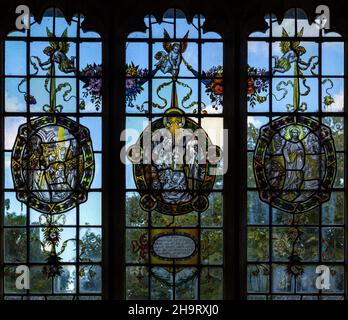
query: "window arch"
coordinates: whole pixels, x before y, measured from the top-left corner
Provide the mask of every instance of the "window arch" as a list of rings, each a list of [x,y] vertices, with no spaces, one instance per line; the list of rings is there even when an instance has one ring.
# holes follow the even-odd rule
[[[151,15],[145,16],[146,32],[133,32],[127,37],[126,52],[126,128],[129,132],[133,129],[138,131],[126,145],[131,160],[126,167],[126,262],[127,266],[126,299],[222,299],[223,261],[223,214],[222,199],[223,181],[220,175],[215,176],[207,171],[219,166],[208,161],[202,165],[198,164],[197,157],[190,158],[193,162],[171,160],[180,153],[174,146],[174,137],[179,137],[178,129],[193,130],[203,128],[205,143],[222,147],[223,111],[223,62],[221,37],[217,33],[203,31],[204,16],[198,15],[194,16],[192,21],[188,22],[183,12],[174,8],[165,12],[162,21],[158,21]],[[152,161],[146,162],[146,148],[145,135],[150,131],[153,141],[157,130],[169,129],[169,134],[149,145],[152,152]],[[167,163],[159,152],[154,151],[158,146],[158,141],[165,144],[166,140],[170,145],[169,149],[170,159]],[[192,132],[184,141],[186,153],[195,149],[187,147],[195,140]],[[139,162],[136,158],[138,151],[142,152],[143,157]]]
[[[292,9],[287,11],[281,21],[271,14],[265,17],[268,27],[265,32],[253,32],[248,39],[247,123],[248,127],[247,146],[248,152],[247,231],[248,247],[247,286],[249,299],[344,299],[344,226],[345,194],[344,175],[345,153],[344,142],[344,44],[340,35],[320,28],[315,22],[310,23],[303,9]],[[323,288],[315,282],[318,277],[316,267],[323,264],[329,268],[330,288]]]
[[[180,3],[181,10],[169,8],[178,4],[170,0],[165,3],[147,1],[145,6],[130,1],[122,3],[116,11],[107,2],[101,6],[93,0],[83,0],[70,5],[54,1],[64,12],[54,7],[44,11],[47,6],[34,1],[24,1],[32,12],[45,12],[30,19],[31,30],[6,34],[16,19],[12,2],[4,3],[0,29],[1,56],[0,95],[1,205],[0,228],[0,295],[6,299],[257,299],[347,299],[346,201],[345,164],[345,93],[344,49],[346,38],[346,23],[339,3],[330,3],[331,27],[341,34],[318,29],[315,22],[309,22],[303,9],[290,9],[280,21],[273,13],[266,16],[267,30],[249,33],[252,26],[262,22],[261,12],[282,12],[284,3],[265,0],[262,8],[249,1],[229,9],[225,0],[212,4],[205,0],[194,6],[188,1]],[[144,148],[148,132],[177,126],[192,129],[202,128],[205,145],[226,157],[230,145],[229,158],[203,165],[192,158],[183,163],[144,163],[149,149]],[[31,273],[31,290],[16,289],[16,269],[18,265],[29,265]],[[330,274],[330,289],[316,289],[317,265],[328,266]],[[203,147],[188,135],[183,141],[185,151],[195,153]],[[172,134],[150,143],[152,151],[162,143],[175,140]],[[67,141],[82,152],[66,159]],[[207,170],[217,167],[224,173],[228,165],[227,175],[208,175]],[[315,14],[314,4],[303,3],[307,13]],[[121,148],[127,160],[125,166],[118,156]],[[228,127],[229,144],[220,131]],[[124,127],[126,131],[126,142],[118,140]],[[41,144],[39,140],[53,137],[53,141]],[[49,262],[53,242],[56,248]]]
[[[4,171],[4,186],[3,236],[4,250],[3,291],[5,299],[100,299],[102,291],[101,282],[102,272],[101,267],[102,253],[101,209],[102,113],[101,79],[102,49],[100,36],[94,32],[85,32],[81,29],[82,15],[75,15],[68,22],[57,7],[45,10],[41,22],[30,16],[30,29],[23,32],[17,31],[9,33],[4,40],[4,77],[2,81],[4,100],[1,105],[5,131],[3,143]],[[16,268],[20,265],[27,265],[30,271],[30,288],[16,288]]]

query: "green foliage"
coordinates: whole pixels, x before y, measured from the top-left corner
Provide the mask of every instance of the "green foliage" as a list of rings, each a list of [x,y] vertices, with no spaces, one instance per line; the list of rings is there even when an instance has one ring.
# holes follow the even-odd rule
[[[27,249],[26,233],[24,228],[7,228],[5,235],[6,248],[10,251],[5,253],[6,261],[26,263],[27,259],[26,253]],[[102,240],[101,235],[87,231],[81,240],[83,248],[83,257],[84,261],[99,261],[102,247]],[[50,294],[52,289],[52,280],[48,279],[41,266],[33,266],[30,268],[31,280],[31,292],[35,293]],[[30,233],[30,260],[33,262],[46,262],[46,256],[43,252],[42,248],[42,244],[40,240],[40,227],[32,227]],[[80,270],[79,275],[83,278],[82,287],[85,290],[93,290],[101,285],[101,273],[96,271],[94,266],[86,266]],[[26,217],[15,212],[11,212],[11,206],[10,199],[5,199],[4,203],[5,211],[4,223],[9,226],[22,225],[26,225]],[[59,286],[58,291],[62,292],[66,291],[76,275],[71,273],[71,269],[67,269],[63,267],[61,271],[61,275],[54,280]],[[5,281],[4,288],[6,293],[13,293],[18,292],[15,286],[16,273],[15,272],[15,267],[5,267],[4,272]],[[60,237],[59,230],[55,227],[44,228],[44,237],[48,239],[53,237],[57,242]]]
[[[258,128],[255,127],[253,123],[249,122],[248,125],[248,127],[247,134],[248,132],[247,139],[248,150],[252,150],[254,149],[258,138],[259,132]]]
[[[268,245],[269,237],[268,230],[267,228],[249,227],[248,230],[248,260],[251,261],[263,261],[268,260],[269,252]]]
[[[132,226],[139,227],[147,225],[147,223],[148,213],[140,208],[139,202],[140,198],[138,194],[134,194],[130,195],[127,195],[126,200],[126,222],[128,226]]]
[[[323,255],[323,260],[328,261],[343,261],[344,259],[344,236],[343,229],[341,228],[327,228],[325,229],[324,230],[324,234],[322,242],[323,244],[323,250],[322,257]]]
[[[128,262],[139,262],[139,251],[135,254],[133,250],[135,240],[139,244],[139,237],[147,230],[142,228],[147,226],[148,213],[142,210],[139,205],[139,195],[136,193],[127,196],[126,201],[127,225],[140,227],[137,229],[127,229],[126,252]],[[221,230],[206,230],[202,229],[201,238],[201,261],[207,264],[222,263],[223,236]],[[134,267],[127,267],[126,275],[127,299],[148,299],[148,273],[147,268],[140,266]],[[222,273],[213,270],[214,268],[207,272],[207,268],[203,268],[200,279],[201,285],[201,298],[208,299],[222,299]],[[170,273],[163,268],[155,268],[156,272],[151,275],[151,299],[170,299],[173,293],[171,284]],[[198,223],[198,214],[195,212],[179,216],[164,215],[156,212],[151,212],[151,223],[153,227],[179,226],[185,226],[196,227]],[[209,196],[210,206],[206,212],[201,214],[201,223],[205,226],[222,226],[223,208],[222,198],[219,193]],[[193,272],[192,276],[176,284],[177,295],[182,299],[194,299],[196,294],[198,277]],[[161,279],[154,277],[154,274],[160,275]]]
[[[102,237],[100,234],[96,234],[88,230],[84,235],[81,240],[81,252],[80,259],[82,260],[87,259],[90,261],[97,261],[99,262],[101,258],[102,246]]]
[[[201,259],[203,263],[210,264],[217,264],[222,263],[222,261],[223,235],[221,231],[213,231],[203,230],[205,231],[201,231]]]

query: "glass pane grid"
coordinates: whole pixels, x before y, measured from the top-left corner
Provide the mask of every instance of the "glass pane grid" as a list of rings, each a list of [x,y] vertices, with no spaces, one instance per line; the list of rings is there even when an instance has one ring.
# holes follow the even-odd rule
[[[296,16],[298,10],[290,9],[286,24],[288,30],[283,28],[282,22],[268,22],[271,37],[250,38],[248,48],[248,148],[248,258],[247,277],[248,299],[265,299],[269,300],[288,299],[293,300],[343,298],[344,278],[343,268],[344,236],[344,199],[343,195],[345,191],[344,182],[344,127],[343,86],[335,88],[333,80],[343,81],[343,63],[338,62],[331,70],[327,70],[335,59],[331,58],[328,47],[342,48],[336,52],[337,57],[343,56],[343,49],[338,38],[333,39],[322,36],[322,32],[313,38],[307,36],[310,31],[306,19],[300,21]],[[336,147],[337,166],[336,181],[331,188],[331,199],[308,212],[292,214],[270,206],[259,198],[259,188],[256,188],[253,164],[261,127],[265,126],[270,122],[292,114],[294,110],[290,107],[297,104],[300,108],[294,115],[312,117],[318,121],[320,125],[324,124],[330,128]],[[331,290],[317,289],[316,280],[320,273],[315,274],[318,265],[326,265],[330,271]],[[292,100],[296,95],[291,91],[298,83],[300,102]],[[294,69],[293,63],[300,60],[303,66],[309,65],[307,69]],[[291,52],[294,42],[299,54],[291,61]],[[294,259],[301,258],[300,263],[290,262],[291,253]],[[302,233],[299,240],[293,240],[298,230]],[[304,77],[295,73],[304,72]],[[308,72],[308,68],[313,71],[316,67],[316,72]],[[342,90],[342,100],[338,94]],[[275,39],[274,33],[281,37]],[[300,84],[303,78],[307,82]],[[320,164],[318,170],[324,170]],[[315,59],[318,63],[313,67]],[[311,92],[306,92],[309,86]],[[258,56],[261,64],[257,63]],[[291,249],[294,243],[295,249]],[[307,63],[311,59],[312,63]]]
[[[181,214],[176,214],[174,202],[167,210],[167,214],[163,213],[164,209],[145,211],[140,202],[148,194],[162,194],[164,208],[176,192],[183,199],[193,192],[191,187],[173,189],[154,185],[150,188],[139,188],[133,181],[132,163],[126,169],[126,267],[126,299],[220,299],[222,295],[222,205],[222,179],[210,190],[208,210],[186,210]],[[221,40],[202,39],[200,26],[195,34],[191,24],[186,23],[185,18],[176,18],[177,10],[173,10],[170,20],[172,28],[165,23],[160,24],[151,20],[148,25],[147,36],[142,37],[141,41],[129,38],[126,53],[127,66],[126,79],[126,128],[138,129],[139,135],[150,123],[158,127],[164,116],[174,121],[178,116],[168,114],[167,109],[175,107],[185,112],[185,119],[190,118],[205,129],[213,126],[212,121],[222,124],[222,104],[217,108],[214,114],[210,112],[213,108],[206,108],[206,100],[210,101],[205,90],[213,88],[222,97],[222,84],[210,75],[222,76],[222,66],[220,70],[210,69],[221,61],[209,57],[207,50],[213,50],[214,45],[219,46],[216,55],[222,55]],[[173,71],[165,62],[171,51],[170,45],[174,47],[177,43],[182,51],[179,73],[173,85]],[[160,256],[167,254],[177,255],[184,254],[185,246],[195,248],[188,257],[178,258]],[[177,102],[173,102],[173,86],[176,86]],[[194,193],[199,197],[206,193],[198,189]],[[188,30],[188,41],[183,38]],[[133,96],[136,87],[139,93]],[[174,34],[182,34],[178,39]],[[209,75],[202,71],[210,71]],[[201,25],[198,17],[197,24]],[[152,161],[152,168],[156,166]],[[203,50],[204,45],[208,48]],[[216,246],[212,244],[215,240]]]
[[[31,208],[28,202],[19,201],[11,176],[11,155],[19,127],[27,123],[32,123],[51,112],[49,106],[57,106],[57,119],[70,119],[84,125],[89,121],[99,120],[98,125],[86,126],[96,134],[96,139],[101,139],[101,112],[85,113],[87,103],[95,109],[100,91],[93,96],[94,102],[90,102],[93,84],[87,76],[92,75],[98,78],[102,75],[97,68],[91,68],[93,61],[87,52],[79,51],[86,41],[101,46],[101,39],[81,38],[80,15],[69,24],[61,17],[55,16],[59,9],[50,9],[45,13],[41,24],[33,21],[26,37],[6,37],[4,58],[5,72],[3,76],[4,90],[4,122],[8,124],[4,138],[5,153],[4,236],[5,255],[4,274],[4,298],[9,300],[34,299],[46,300],[57,299],[101,299],[101,292],[101,178],[101,148],[97,143],[94,155],[96,162],[96,170],[89,196],[89,200],[62,214],[52,216],[57,222],[46,223],[49,216]],[[20,265],[28,266],[30,274],[30,289],[16,289],[16,267]],[[48,229],[51,230],[50,237],[57,236],[61,238],[56,243],[56,252],[61,260],[59,265],[47,261],[51,248],[46,240]],[[48,51],[55,49],[57,53],[54,62],[56,72],[47,74],[47,67],[50,63]],[[49,268],[60,265],[60,274],[52,277],[47,275],[57,271]],[[50,188],[40,186],[39,193],[52,192]],[[80,89],[77,85],[80,79],[84,79],[85,88]],[[54,89],[57,93],[52,101],[48,96]],[[50,33],[59,35],[49,42]],[[96,210],[92,213],[88,212],[87,207]],[[89,65],[84,65],[89,58]],[[93,89],[101,89],[95,85]],[[18,59],[15,64],[12,59]],[[80,66],[86,67],[83,71]],[[96,56],[101,56],[101,51]],[[88,70],[89,74],[85,77]]]

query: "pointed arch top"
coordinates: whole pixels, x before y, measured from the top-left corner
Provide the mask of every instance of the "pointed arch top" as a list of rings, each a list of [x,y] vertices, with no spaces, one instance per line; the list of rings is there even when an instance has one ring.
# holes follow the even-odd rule
[[[41,16],[35,17],[32,12],[30,15],[30,25],[29,29],[11,31],[8,33],[8,37],[24,37],[28,36],[33,37],[48,37],[48,29],[51,35],[58,38],[63,36],[71,38],[81,37],[82,38],[100,38],[100,33],[93,31],[83,29],[83,23],[85,20],[85,15],[78,13],[76,13],[70,18],[64,15],[64,12],[60,9],[56,7],[50,7],[45,10]]]
[[[147,29],[143,32],[133,32],[128,35],[128,39],[141,38],[156,38],[160,39],[168,37],[178,39],[186,37],[189,39],[221,39],[221,36],[215,32],[208,32],[204,31],[203,26],[206,18],[203,15],[199,14],[194,15],[192,21],[189,21],[183,11],[179,9],[174,9],[172,8],[165,11],[161,20],[157,19],[154,15],[150,14],[145,16],[144,21]]]
[[[280,20],[274,13],[269,13],[264,16],[264,19],[268,27],[267,27],[265,31],[257,31],[253,32],[248,36],[253,38],[272,37],[285,37],[284,29],[286,31],[286,35],[290,37],[295,37],[301,34],[301,37],[305,38],[318,37],[326,37],[324,38],[333,37],[342,37],[339,33],[321,28],[320,23],[318,19],[311,21],[304,10],[300,8],[291,8],[285,12],[284,16]]]

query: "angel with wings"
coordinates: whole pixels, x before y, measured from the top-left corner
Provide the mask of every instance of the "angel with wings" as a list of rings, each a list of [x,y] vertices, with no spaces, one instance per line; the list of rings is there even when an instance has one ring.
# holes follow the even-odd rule
[[[76,73],[76,68],[75,63],[76,57],[74,56],[68,57],[67,54],[71,45],[65,41],[53,40],[53,39],[49,41],[49,45],[42,52],[49,57],[46,61],[42,62],[38,56],[32,56],[30,62],[34,69],[36,75],[39,71],[39,66],[43,71],[48,71],[48,75],[53,76],[52,71],[52,66],[56,63],[60,71],[64,73]],[[46,27],[47,36],[50,38],[54,38],[54,34]],[[60,38],[66,38],[68,34],[67,33],[67,27],[62,34]],[[35,63],[34,59],[37,61]]]
[[[280,49],[283,55],[279,58],[278,56],[273,56],[274,61],[273,74],[276,72],[284,73],[290,70],[292,63],[296,62],[300,65],[304,65],[308,66],[300,57],[306,53],[306,49],[300,45],[300,41],[296,41],[290,42],[292,41],[283,40],[280,44]],[[282,34],[282,38],[289,38],[289,35],[283,27]],[[303,28],[297,33],[297,37],[302,37],[303,33]]]
[[[182,61],[182,53],[186,51],[187,45],[187,41],[185,41],[188,37],[188,31],[184,37],[183,36],[183,41],[179,43],[175,42],[174,43],[170,42],[163,42],[163,47],[165,51],[158,51],[155,55],[155,59],[159,61],[155,65],[157,70],[161,70],[165,74],[170,73],[175,78],[179,73],[180,66]],[[164,28],[164,36],[165,40],[170,40],[170,37],[167,31]]]
[[[300,45],[300,40],[292,41],[288,40],[289,36],[286,30],[283,27],[282,32],[282,37],[285,39],[280,42],[280,49],[282,53],[282,57],[273,56],[274,61],[273,74],[277,72],[284,73],[290,70],[293,63],[297,64],[296,66],[299,70],[299,74],[306,70],[310,67],[310,72],[315,76],[315,70],[318,64],[318,56],[311,56],[308,61],[304,61],[302,57],[306,52],[306,49]],[[303,28],[297,33],[296,37],[299,38],[303,37],[304,28]]]
[[[64,73],[75,73],[76,71],[75,63],[76,57],[74,56],[68,58],[67,54],[71,45],[65,41],[50,41],[50,46],[46,47],[43,52],[50,57],[49,63],[56,62],[60,71]],[[67,37],[67,27],[61,35],[62,39]],[[54,34],[47,29],[47,34],[49,38],[54,37]]]

